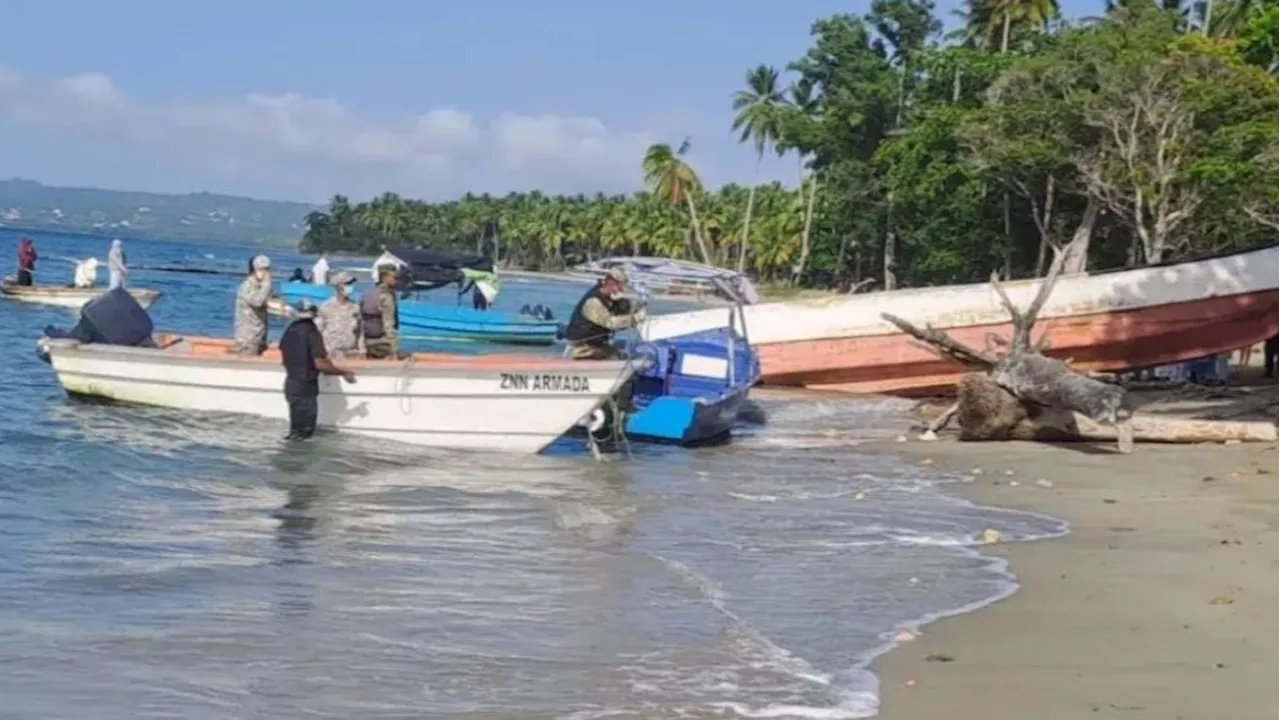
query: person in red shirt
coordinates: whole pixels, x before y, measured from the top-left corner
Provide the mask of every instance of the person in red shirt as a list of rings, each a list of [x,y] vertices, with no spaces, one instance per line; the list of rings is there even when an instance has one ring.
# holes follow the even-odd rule
[[[17,284],[24,286],[32,286],[36,261],[38,260],[38,255],[30,238],[23,236],[20,240],[18,255],[18,261]]]

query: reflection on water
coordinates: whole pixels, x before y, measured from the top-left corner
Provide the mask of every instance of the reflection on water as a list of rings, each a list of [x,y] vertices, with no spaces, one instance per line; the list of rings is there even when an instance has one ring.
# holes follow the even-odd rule
[[[1011,588],[1001,565],[971,550],[987,526],[1015,539],[1058,533],[1062,524],[1039,516],[978,508],[940,495],[933,475],[889,457],[858,453],[856,439],[902,432],[889,407],[846,401],[761,399],[769,424],[749,429],[732,445],[691,451],[635,445],[633,458],[597,462],[572,445],[548,456],[442,452],[331,434],[303,444],[284,444],[282,422],[67,402],[25,343],[44,310],[0,315],[0,370],[21,379],[0,403],[0,651],[3,718],[488,718],[865,717],[875,708],[875,679],[859,668],[900,624],[984,601]]]

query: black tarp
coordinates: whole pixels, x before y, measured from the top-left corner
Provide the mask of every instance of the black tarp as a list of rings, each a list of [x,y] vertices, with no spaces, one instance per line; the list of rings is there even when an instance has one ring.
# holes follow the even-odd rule
[[[463,281],[461,270],[465,268],[480,271],[493,272],[494,266],[492,259],[484,256],[476,255],[466,255],[422,248],[401,247],[387,249],[388,252],[408,265],[404,273],[405,279],[414,284],[435,287]]]

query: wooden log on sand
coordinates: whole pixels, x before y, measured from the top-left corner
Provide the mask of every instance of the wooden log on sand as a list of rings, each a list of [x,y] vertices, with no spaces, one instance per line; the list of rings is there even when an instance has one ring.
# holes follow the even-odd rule
[[[1117,428],[1094,420],[1080,413],[1023,403],[985,374],[974,373],[964,376],[958,384],[955,418],[960,430],[959,439],[967,441],[1018,440],[1031,441],[1118,441]],[[1278,437],[1277,424],[1260,421],[1236,421],[1196,419],[1135,413],[1129,418],[1134,442],[1172,443],[1276,442]]]
[[[993,272],[991,283],[1013,320],[1014,336],[1008,341],[988,337],[988,347],[981,351],[965,346],[933,327],[917,328],[909,322],[885,312],[882,317],[945,357],[982,372],[966,375],[957,386],[957,401],[926,430],[927,439],[955,418],[960,426],[960,440],[1070,440],[1115,441],[1120,452],[1131,452],[1134,441],[1180,443],[1239,441],[1276,441],[1276,427],[1268,423],[1228,422],[1143,416],[1135,417],[1124,387],[1073,371],[1068,363],[1042,355],[1046,337],[1032,343],[1031,332],[1039,312],[1050,295],[1061,270],[1066,253],[1055,249],[1055,258],[1037,294],[1025,312],[1015,308]]]

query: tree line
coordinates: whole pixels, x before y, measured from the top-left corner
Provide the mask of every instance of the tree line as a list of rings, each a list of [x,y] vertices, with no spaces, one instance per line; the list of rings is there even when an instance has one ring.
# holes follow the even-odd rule
[[[1054,249],[1073,243],[1069,270],[1132,266],[1277,240],[1277,1],[1206,0],[1190,7],[1177,0],[1110,0],[1097,17],[1066,23],[1055,0],[969,0],[961,29],[944,37],[932,0],[873,0],[867,15],[840,14],[813,23],[811,49],[783,70],[765,64],[746,71],[744,86],[732,95],[733,131],[759,162],[769,153],[796,159],[796,187],[776,183],[706,189],[695,168],[691,141],[652,145],[638,161],[646,189],[633,195],[549,196],[536,191],[498,196],[470,194],[448,203],[426,203],[389,194],[357,204],[335,195],[327,211],[308,214],[303,250],[370,253],[400,243],[491,254],[506,266],[552,270],[601,256],[630,254],[681,257],[751,272],[761,280],[822,287],[893,287],[982,280],[994,267],[1008,277],[1041,275]]]

